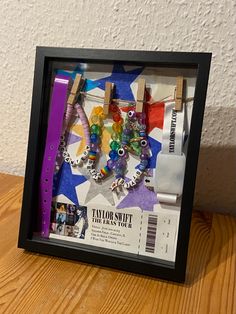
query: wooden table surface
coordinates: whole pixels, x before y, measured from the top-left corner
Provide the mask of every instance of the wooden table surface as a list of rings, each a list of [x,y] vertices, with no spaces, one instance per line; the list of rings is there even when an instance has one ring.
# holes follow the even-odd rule
[[[191,233],[187,272],[187,279],[185,284],[178,284],[116,270],[88,265],[83,263],[30,253],[17,248],[17,242],[23,183],[23,178],[9,175],[0,174],[0,313],[116,313],[167,313],[174,314],[207,313],[220,314],[236,313],[236,282],[235,278],[236,260],[236,219],[229,216],[199,212],[194,213],[191,229]]]

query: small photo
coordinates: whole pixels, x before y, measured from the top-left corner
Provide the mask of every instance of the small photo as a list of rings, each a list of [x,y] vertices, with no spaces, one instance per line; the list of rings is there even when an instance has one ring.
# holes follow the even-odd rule
[[[62,213],[66,213],[67,210],[66,205],[67,204],[61,203],[58,202],[56,206],[57,210],[57,212]]]
[[[74,236],[74,226],[70,225],[65,225],[65,236],[75,237]]]
[[[68,213],[67,211],[66,218],[66,224],[72,226],[74,226],[76,221],[76,214],[74,213]]]
[[[55,229],[55,233],[59,235],[65,235],[65,224],[57,224],[59,223],[55,224],[56,225]]]
[[[66,215],[67,214],[63,213],[60,212],[56,214],[56,224],[55,233],[60,235],[64,235],[65,225],[66,219]]]
[[[68,204],[66,206],[67,210],[67,214],[75,214],[76,212],[76,205]]]
[[[84,206],[80,206],[76,208],[76,222],[74,226],[74,236],[81,239],[85,239],[86,231],[88,227],[87,209],[88,208]]]
[[[56,223],[59,224],[65,224],[66,220],[66,214],[65,213],[57,212],[56,217]]]

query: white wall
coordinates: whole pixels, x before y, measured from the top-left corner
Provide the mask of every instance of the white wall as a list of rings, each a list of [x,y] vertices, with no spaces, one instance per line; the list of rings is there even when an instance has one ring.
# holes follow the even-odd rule
[[[1,62],[0,73],[0,115],[1,119],[0,130],[1,137],[0,156],[0,172],[24,175],[28,133],[35,52],[35,45],[51,46],[159,50],[192,51],[204,51],[213,52],[213,57],[210,77],[199,167],[195,202],[197,207],[210,210],[236,212],[236,128],[235,124],[236,110],[236,13],[236,0],[197,1],[179,0],[174,1],[168,0],[155,1],[147,0],[116,0],[96,0],[60,0],[56,1],[42,0],[0,0],[0,58]]]

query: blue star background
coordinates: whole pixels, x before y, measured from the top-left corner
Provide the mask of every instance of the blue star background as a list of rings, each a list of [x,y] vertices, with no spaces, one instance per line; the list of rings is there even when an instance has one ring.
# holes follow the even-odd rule
[[[141,74],[144,68],[143,67],[137,68],[133,70],[127,71],[125,71],[123,65],[121,64],[114,64],[113,69],[111,75],[95,81],[93,82],[99,85],[98,87],[104,90],[105,90],[105,84],[107,81],[115,84],[115,88],[114,95],[115,98],[119,98],[127,100],[134,100],[134,97],[132,91],[130,87],[131,83]]]
[[[76,190],[75,188],[80,184],[86,181],[87,179],[85,176],[72,174],[71,167],[69,163],[63,162],[63,163],[59,171],[54,175],[53,182],[53,197],[62,194],[72,201],[75,205],[79,205],[79,201],[77,197]]]

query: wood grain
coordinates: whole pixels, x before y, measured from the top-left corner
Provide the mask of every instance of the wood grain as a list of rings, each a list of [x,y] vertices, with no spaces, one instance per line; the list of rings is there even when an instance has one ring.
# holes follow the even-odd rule
[[[22,192],[23,178],[0,174],[0,313],[103,313],[172,313],[188,313],[206,314],[211,313],[236,314],[236,291],[235,287],[236,279],[236,218],[215,214],[209,214],[201,212],[194,212],[191,229],[190,246],[187,271],[187,279],[185,284],[177,284],[143,276],[62,259],[30,253],[17,248],[17,241]]]

